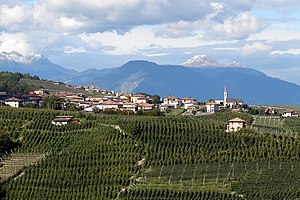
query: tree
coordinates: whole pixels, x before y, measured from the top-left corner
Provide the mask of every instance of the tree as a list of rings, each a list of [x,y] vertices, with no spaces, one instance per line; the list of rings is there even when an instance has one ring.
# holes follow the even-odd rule
[[[25,77],[30,77],[29,73],[24,75],[19,73],[5,72],[0,72],[0,91],[4,91],[8,93],[9,94],[22,94],[27,93],[35,89],[35,87],[31,85],[25,83],[21,83],[20,80]]]
[[[160,96],[155,94],[155,95],[152,96],[152,103],[157,104],[161,103],[161,99]]]
[[[10,151],[10,149],[12,149],[16,147],[17,147],[17,143],[14,143],[6,133],[2,130],[0,130],[0,155],[4,154],[6,152]]]
[[[43,100],[43,102],[41,107],[44,108],[51,110],[55,110],[63,108],[62,107],[62,103],[63,103],[59,97],[53,96],[48,96],[50,97],[45,97]]]
[[[74,104],[69,101],[65,104],[64,109],[64,110],[71,111],[76,111],[80,110],[80,108]]]

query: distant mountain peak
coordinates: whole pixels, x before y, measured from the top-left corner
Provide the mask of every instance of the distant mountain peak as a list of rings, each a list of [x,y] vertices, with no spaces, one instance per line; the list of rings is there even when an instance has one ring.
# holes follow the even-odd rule
[[[181,65],[188,67],[241,67],[241,65],[240,64],[236,62],[228,63],[221,63],[216,60],[211,58],[204,54],[198,54],[200,55],[196,55],[189,59]]]
[[[6,52],[0,52],[0,60],[8,60],[13,61],[19,63],[28,64],[38,60],[46,58],[41,54],[35,54],[27,55],[25,56],[20,53],[16,51],[13,51],[8,53]]]
[[[58,81],[62,81],[66,80],[73,74],[78,73],[74,70],[70,70],[58,65],[53,63],[48,59],[41,54],[37,54],[23,55],[15,50],[11,52],[0,52],[0,71],[8,71],[13,72],[28,73],[32,75],[38,75],[40,78],[53,80]]]
[[[123,65],[134,64],[144,64],[157,65],[156,63],[150,61],[142,60],[133,60],[129,61]]]

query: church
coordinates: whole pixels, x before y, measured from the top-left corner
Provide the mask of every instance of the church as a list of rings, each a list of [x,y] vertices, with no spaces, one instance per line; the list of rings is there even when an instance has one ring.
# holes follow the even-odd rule
[[[223,106],[226,108],[232,108],[230,109],[238,108],[242,107],[244,104],[243,100],[242,100],[239,98],[229,98],[228,91],[226,85],[225,85],[223,97]]]

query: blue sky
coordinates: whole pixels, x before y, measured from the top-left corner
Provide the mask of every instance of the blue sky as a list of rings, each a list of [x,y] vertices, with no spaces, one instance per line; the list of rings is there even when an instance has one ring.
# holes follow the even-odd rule
[[[300,0],[209,0],[205,1],[195,0],[65,0],[22,0],[0,0],[0,51],[17,51],[25,55],[36,53],[41,53],[52,61],[65,67],[80,70],[91,68],[117,67],[130,60],[137,59],[142,59],[156,62],[160,64],[180,64],[197,54],[205,54],[221,62],[230,62],[237,61],[243,66],[261,70],[269,75],[300,84]]]

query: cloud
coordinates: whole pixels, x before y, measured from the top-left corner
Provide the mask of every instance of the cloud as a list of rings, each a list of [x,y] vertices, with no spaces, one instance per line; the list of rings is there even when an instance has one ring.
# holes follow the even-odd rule
[[[293,0],[291,3],[291,0],[258,0],[255,7],[260,8],[258,9],[263,9],[274,10],[278,12],[287,14],[291,12],[295,12],[299,11],[300,1],[300,0]]]
[[[158,57],[170,55],[172,53],[163,52],[159,53],[161,52],[150,52],[146,53],[141,54],[148,57]]]
[[[275,50],[277,51],[272,51],[271,53],[272,55],[276,54],[281,55],[287,54],[296,55],[300,55],[300,49],[289,49],[285,51]]]
[[[88,52],[87,50],[82,47],[77,47],[68,46],[64,47],[64,53],[68,54],[77,53],[84,53]]]
[[[238,10],[250,10],[254,5],[256,1],[257,0],[240,0],[236,1],[230,0],[225,0],[225,3],[229,6]]]
[[[68,30],[74,30],[84,28],[88,25],[86,23],[77,19],[64,17],[62,17],[58,20],[60,21],[60,25],[63,29]]]
[[[214,11],[209,3],[196,0],[191,0],[187,1],[183,0],[111,0],[65,0],[61,1],[57,0],[37,0],[36,3],[30,3],[31,7],[25,5],[20,3],[12,7],[8,7],[8,2],[1,3],[2,11],[1,21],[3,21],[2,27],[6,30],[10,29],[11,24],[15,24],[18,30],[28,30],[40,28],[59,31],[73,31],[76,29],[78,33],[83,32],[102,32],[114,30],[121,31],[127,31],[136,26],[147,25],[156,25],[166,23],[174,23],[180,21],[193,21],[202,19],[209,14]]]
[[[249,56],[265,54],[269,52],[272,48],[271,46],[264,43],[259,42],[255,42],[253,43],[244,45],[241,49],[241,54],[244,56]]]
[[[221,18],[225,16],[232,15],[241,11],[250,9],[254,1],[248,0],[244,0],[236,2],[227,0],[223,1],[218,1],[210,0],[206,1],[192,0],[187,1],[185,0],[112,0],[65,0],[61,1],[57,0],[37,0],[34,4],[31,0],[28,4],[20,3],[12,8],[8,8],[8,3],[4,1],[3,6],[7,13],[11,13],[12,16],[7,15],[7,23],[3,24],[3,29],[8,30],[10,24],[9,20],[14,23],[19,30],[45,29],[60,32],[75,32],[79,33],[86,32],[102,32],[115,30],[121,32],[125,32],[137,26],[148,25],[177,24],[175,23],[188,22],[193,23],[202,20],[212,19],[217,16]]]
[[[120,34],[115,31],[111,32],[97,33],[84,33],[80,35],[81,40],[92,49],[95,51],[100,49],[104,47],[109,47],[109,49],[104,51],[104,53],[109,54],[113,54],[117,55],[124,54],[134,54],[141,53],[148,50],[159,49],[189,48],[195,48],[207,45],[220,44],[224,44],[224,41],[213,40],[207,41],[202,38],[202,35],[181,37],[180,39],[175,38],[163,37],[156,34],[153,30],[146,27],[137,27],[124,34]]]
[[[214,50],[223,51],[238,51],[241,49],[238,47],[217,47],[215,48],[214,49]]]
[[[218,36],[219,37],[224,37],[232,39],[244,39],[250,36],[250,35],[259,31],[263,28],[263,26],[255,16],[248,12],[240,14],[238,16],[234,17],[230,17],[225,20],[221,23],[217,24],[212,27],[212,34],[214,34]]]
[[[197,35],[197,31],[199,31],[199,26],[200,28],[203,22],[200,19],[199,21],[189,22],[185,21],[181,21],[174,23],[170,23],[156,26],[155,29],[156,34],[160,36],[166,37],[179,38],[189,36]]]
[[[287,42],[293,40],[300,40],[300,37],[299,30],[288,29],[282,30],[281,30],[277,28],[273,28],[273,26],[266,29],[259,33],[256,33],[250,36],[248,39],[253,41],[260,40],[272,42],[279,41],[283,41]],[[297,26],[297,24],[295,24],[293,25]]]
[[[6,33],[2,32],[1,34],[0,32],[0,52],[6,52],[17,51],[22,54],[25,55],[32,53],[32,50],[34,47],[30,45],[29,41],[28,43],[28,38],[25,34],[21,33],[13,33],[15,34]]]
[[[23,27],[22,25],[25,23],[29,23],[31,16],[30,9],[27,9],[18,5],[14,6],[2,5],[0,5],[0,28],[6,28],[10,30],[14,30],[19,28],[16,28],[20,25]]]

